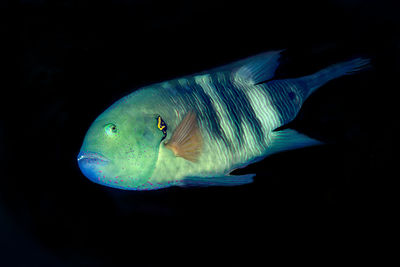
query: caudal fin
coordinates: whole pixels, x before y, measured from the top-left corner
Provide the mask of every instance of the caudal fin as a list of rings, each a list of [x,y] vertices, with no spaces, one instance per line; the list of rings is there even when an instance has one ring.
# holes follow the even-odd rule
[[[314,74],[307,76],[303,77],[303,79],[306,83],[307,90],[306,98],[311,94],[317,89],[329,81],[344,75],[349,75],[365,69],[370,66],[370,59],[364,58],[356,58],[356,59],[336,64],[326,68]]]

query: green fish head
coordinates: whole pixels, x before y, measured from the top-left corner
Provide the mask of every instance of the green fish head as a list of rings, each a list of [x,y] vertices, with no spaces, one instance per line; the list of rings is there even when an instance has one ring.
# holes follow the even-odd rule
[[[117,188],[130,190],[141,189],[148,187],[147,183],[151,184],[149,180],[155,168],[158,157],[160,144],[165,134],[157,127],[158,114],[146,114],[142,112],[128,113],[121,108],[113,108],[107,110],[98,117],[91,125],[84,139],[78,158],[78,164],[83,174],[92,181],[104,185]]]

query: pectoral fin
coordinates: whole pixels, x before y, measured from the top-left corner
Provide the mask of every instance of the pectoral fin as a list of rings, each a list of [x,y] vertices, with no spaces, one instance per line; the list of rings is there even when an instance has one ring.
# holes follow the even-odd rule
[[[169,141],[165,143],[165,147],[173,151],[173,153],[177,156],[193,162],[197,161],[201,151],[203,142],[199,127],[198,128],[197,116],[194,112],[190,111],[183,119],[179,125],[178,125]]]

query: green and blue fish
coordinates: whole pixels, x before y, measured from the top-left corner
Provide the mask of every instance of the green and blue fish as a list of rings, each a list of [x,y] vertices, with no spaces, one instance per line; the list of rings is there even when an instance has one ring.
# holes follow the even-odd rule
[[[94,182],[107,186],[129,190],[151,190],[174,186],[233,186],[251,183],[255,174],[239,175],[230,175],[230,172],[277,152],[320,144],[320,142],[297,132],[293,129],[275,130],[293,120],[296,116],[305,100],[318,88],[332,79],[358,71],[368,65],[369,60],[360,58],[330,66],[314,74],[298,78],[274,80],[274,74],[279,64],[281,50],[264,53],[205,72],[144,87],[120,99],[100,115],[89,128],[77,159],[80,168],[84,175]]]

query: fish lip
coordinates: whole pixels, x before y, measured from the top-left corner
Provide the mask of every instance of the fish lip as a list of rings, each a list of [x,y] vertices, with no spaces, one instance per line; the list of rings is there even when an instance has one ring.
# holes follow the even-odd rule
[[[107,164],[110,160],[106,157],[100,153],[96,152],[88,151],[82,151],[78,154],[77,159],[78,163],[85,161],[91,162],[90,161],[96,162],[100,162],[104,164]]]

